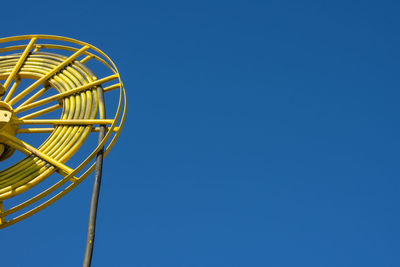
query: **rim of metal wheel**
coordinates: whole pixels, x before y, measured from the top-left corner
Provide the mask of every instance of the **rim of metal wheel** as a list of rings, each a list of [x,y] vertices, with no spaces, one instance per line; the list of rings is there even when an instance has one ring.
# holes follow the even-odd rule
[[[126,95],[119,73],[115,65],[107,55],[92,45],[66,37],[46,35],[26,35],[0,38],[0,161],[10,166],[0,171],[0,229],[9,226],[26,218],[49,206],[72,190],[96,169],[95,157],[104,149],[104,157],[108,154],[115,143],[122,129],[126,114]],[[104,136],[95,142],[91,141],[105,128]],[[18,160],[17,153],[27,156]],[[106,73],[99,78],[94,74]],[[105,113],[107,108],[107,118]]]

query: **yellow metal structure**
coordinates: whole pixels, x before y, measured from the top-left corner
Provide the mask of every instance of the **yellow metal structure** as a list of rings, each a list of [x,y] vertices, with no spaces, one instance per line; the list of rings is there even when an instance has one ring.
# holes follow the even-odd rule
[[[0,228],[6,227],[24,219],[47,207],[65,195],[85,179],[95,168],[94,158],[103,148],[105,156],[114,145],[121,131],[126,115],[126,98],[125,91],[116,67],[109,57],[96,47],[74,39],[57,36],[41,35],[26,35],[0,39],[0,162],[0,201]],[[97,142],[97,133],[103,125],[107,126],[106,136]],[[106,73],[101,77],[96,77],[92,71]],[[27,156],[18,158],[19,151]],[[105,100],[99,96],[105,94]],[[107,109],[108,117],[104,116]]]

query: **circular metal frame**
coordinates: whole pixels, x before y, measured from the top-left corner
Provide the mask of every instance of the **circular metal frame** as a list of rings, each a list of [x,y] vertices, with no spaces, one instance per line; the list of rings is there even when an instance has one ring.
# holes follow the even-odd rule
[[[92,45],[66,37],[43,35],[26,35],[0,39],[0,160],[4,159],[4,164],[9,162],[13,164],[0,172],[0,229],[20,221],[49,206],[72,190],[96,169],[95,157],[104,150],[104,157],[108,154],[118,138],[126,117],[126,94],[116,66],[106,54]],[[88,145],[96,132],[100,132],[98,144]],[[18,160],[14,153],[21,152],[28,157]],[[2,113],[12,112],[11,118],[1,118]],[[93,72],[98,72],[106,74],[98,78]],[[57,173],[62,177],[52,179]],[[109,117],[104,116],[106,108]]]

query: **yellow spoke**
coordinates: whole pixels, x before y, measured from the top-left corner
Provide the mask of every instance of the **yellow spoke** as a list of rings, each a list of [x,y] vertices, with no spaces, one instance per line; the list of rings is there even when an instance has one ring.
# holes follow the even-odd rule
[[[17,79],[17,81],[16,79],[13,85],[7,94],[4,100],[4,102],[8,102],[9,100],[12,96],[15,91],[19,85],[21,81],[21,79]]]
[[[112,85],[105,88],[104,87],[104,92],[108,92],[119,88],[121,87],[121,83],[117,83],[117,84]]]
[[[84,59],[80,60],[81,63],[84,64],[94,57],[95,56],[91,54],[91,55],[86,56]]]
[[[45,114],[56,110],[62,107],[60,104],[56,104],[56,105],[51,106],[47,108],[45,108],[41,110],[29,114],[20,118],[21,119],[23,120],[32,119]]]
[[[27,45],[25,49],[11,73],[8,77],[4,85],[4,89],[7,90],[9,85],[11,84],[12,79],[17,79],[16,76],[26,59],[35,43],[37,39],[38,38],[32,38],[28,45]]]
[[[67,120],[47,119],[37,119],[33,120],[20,120],[16,121],[16,123],[26,125],[32,124],[35,125],[64,125],[90,125],[101,124],[99,125],[108,124],[112,124],[114,120],[108,119],[85,119]]]
[[[90,47],[86,45],[80,49],[72,55],[66,59],[51,71],[39,79],[19,94],[13,98],[10,102],[11,105],[14,104],[32,91],[40,85],[46,81],[54,75],[59,71],[72,62],[83,53],[90,48]]]
[[[0,225],[6,222],[5,216],[3,215],[4,213],[4,208],[3,203],[4,202],[0,201]]]
[[[54,130],[54,128],[21,128],[17,130],[18,135],[19,134],[38,133],[52,133]],[[100,131],[100,127],[93,127],[91,130],[91,132],[98,132]],[[119,131],[119,127],[114,127],[113,130],[113,132],[117,132]],[[107,126],[106,131],[110,131],[110,127],[108,127]]]
[[[45,93],[51,86],[48,84],[45,86],[37,92],[31,97],[27,100],[20,105],[22,106],[26,105],[32,102],[39,97]]]
[[[32,133],[52,133],[54,130],[54,128],[22,128],[17,130],[17,133],[23,134]]]
[[[91,130],[91,132],[98,132],[100,131],[100,127],[93,127]],[[113,132],[117,132],[119,131],[119,127],[114,127],[113,130]],[[107,126],[106,131],[110,131],[110,127],[108,127]]]
[[[28,156],[33,154],[34,155],[49,163],[57,168],[62,171],[68,174],[72,173],[73,170],[62,163],[48,156],[32,146],[17,138],[12,136],[5,133],[0,133],[0,135],[7,139],[3,142]]]
[[[84,91],[89,89],[93,87],[110,81],[118,78],[118,74],[114,74],[98,80],[91,82],[87,84],[68,91],[55,95],[51,96],[35,102],[16,108],[15,111],[17,113],[31,109],[48,103],[55,100],[59,100],[65,97]]]
[[[42,45],[39,45],[35,46],[35,47],[33,51],[35,53],[40,51],[42,47]]]

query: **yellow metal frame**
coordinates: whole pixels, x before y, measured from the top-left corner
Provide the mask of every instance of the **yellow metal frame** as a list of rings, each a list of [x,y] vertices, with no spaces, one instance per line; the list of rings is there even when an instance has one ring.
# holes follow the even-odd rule
[[[0,172],[0,229],[20,221],[47,207],[68,193],[86,178],[95,168],[94,158],[103,147],[106,156],[115,143],[122,129],[126,115],[126,94],[116,66],[106,54],[92,45],[66,37],[45,35],[26,35],[0,39],[0,103],[11,106],[13,119],[5,122],[11,126],[0,129],[0,144],[27,155],[27,157]],[[90,153],[80,158],[80,164],[74,168],[68,166],[69,160],[76,156],[83,156],[78,151],[93,132],[98,132],[100,124],[107,126],[106,135]],[[45,134],[49,135],[41,145],[36,147],[19,136],[25,134]],[[102,78],[96,77],[86,63],[100,64],[106,66],[110,73]],[[98,87],[104,92],[106,105],[117,106],[113,114],[106,118],[102,117],[104,105],[98,95]],[[38,186],[55,172],[62,176],[52,184]],[[118,94],[116,103],[108,103],[107,93]],[[38,117],[51,115],[56,111],[61,111],[61,118],[46,118],[38,119]],[[20,196],[28,194],[34,186],[37,191],[27,199]],[[18,86],[33,78],[33,83],[22,89]],[[54,88],[52,96],[44,97],[50,93],[50,88]],[[47,127],[32,127],[32,125],[47,125]]]

